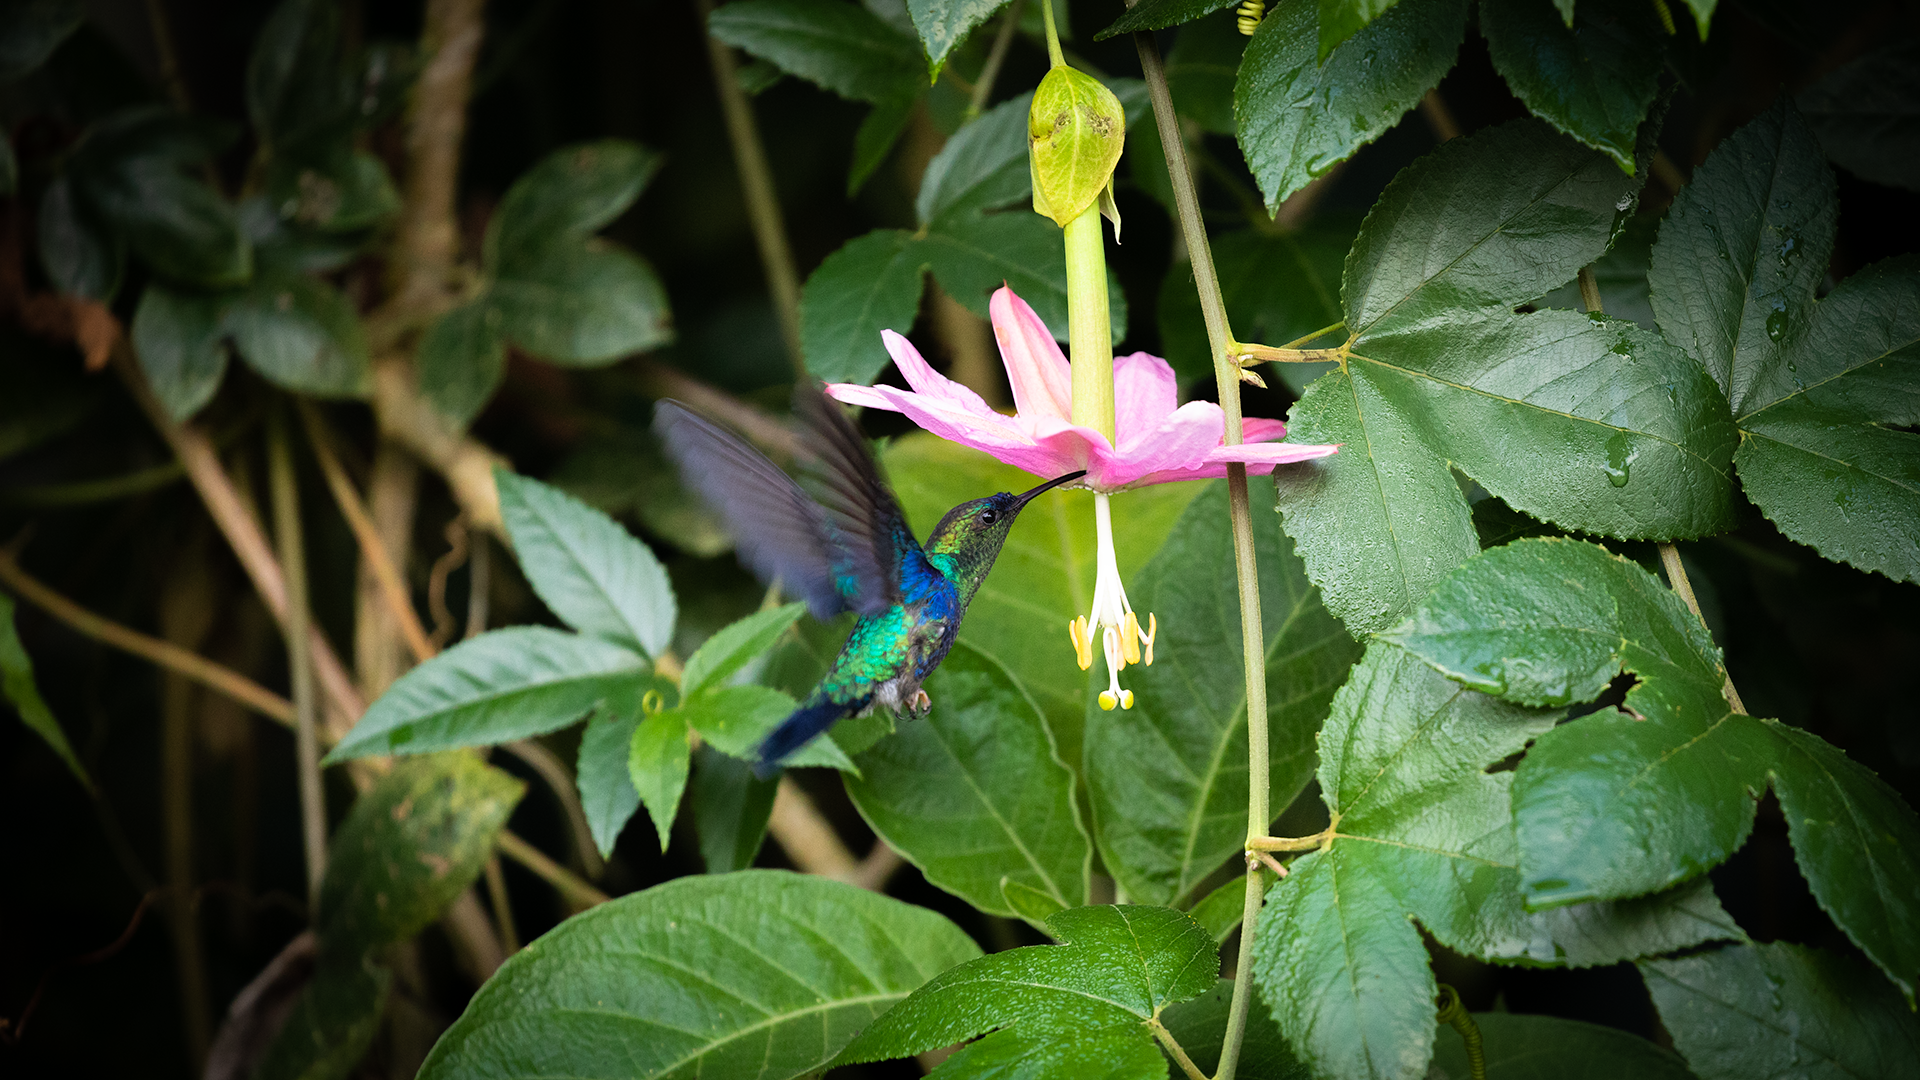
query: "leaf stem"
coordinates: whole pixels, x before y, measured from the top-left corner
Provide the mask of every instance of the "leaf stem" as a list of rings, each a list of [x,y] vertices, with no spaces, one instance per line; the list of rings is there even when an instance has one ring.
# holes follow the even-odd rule
[[[1059,39],[1051,0],[1041,0],[1046,41],[1051,67],[1063,67],[1066,63]]]
[[[1212,352],[1219,402],[1225,415],[1225,444],[1236,445],[1243,441],[1239,365],[1232,352],[1233,340],[1161,55],[1151,34],[1133,34],[1149,92]],[[1248,841],[1265,836],[1272,820],[1268,788],[1270,775],[1262,613],[1245,466],[1230,464],[1227,477],[1240,609],[1247,708],[1249,768]],[[1216,1080],[1232,1080],[1237,1070],[1251,1000],[1253,956],[1264,878],[1257,865],[1249,868],[1236,976]]]
[[[562,896],[580,910],[606,902],[612,898],[588,882],[559,865],[542,852],[512,832],[502,829],[496,841],[496,847],[501,854],[518,863],[553,886]]]
[[[1260,362],[1306,363],[1337,362],[1350,355],[1346,345],[1331,348],[1307,349],[1268,346],[1256,343],[1236,343],[1235,358]]]
[[[965,119],[970,120],[980,115],[990,103],[991,94],[1017,31],[1026,0],[1012,0],[1002,16],[1002,21],[984,64],[973,87]]]
[[[1199,1069],[1172,1034],[1156,1016],[1148,1019],[1145,1024],[1190,1080],[1208,1080],[1205,1073]]]
[[[309,911],[318,911],[327,858],[326,818],[316,731],[317,703],[313,659],[308,640],[310,609],[298,490],[285,410],[277,407],[268,416],[268,468],[280,560],[285,572],[287,606],[283,629],[289,656],[290,681],[295,715],[296,767],[308,880]]]
[[[1320,849],[1337,835],[1331,825],[1320,833],[1304,837],[1284,837],[1262,836],[1251,837],[1246,841],[1245,848],[1251,852],[1286,852],[1307,851]]]
[[[777,192],[751,105],[739,82],[733,50],[706,31],[714,6],[712,0],[695,0],[702,35],[706,43],[713,74],[747,207],[782,334],[796,377],[806,378],[806,368],[801,347],[799,313],[800,282],[782,218]]]

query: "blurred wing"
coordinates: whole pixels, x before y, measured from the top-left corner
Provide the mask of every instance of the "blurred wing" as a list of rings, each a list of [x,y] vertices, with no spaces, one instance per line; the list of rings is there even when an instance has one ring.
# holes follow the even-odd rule
[[[794,408],[803,430],[801,447],[819,480],[821,501],[828,513],[832,539],[839,550],[835,568],[849,605],[864,614],[899,601],[902,557],[920,550],[899,506],[880,473],[864,439],[839,406],[816,384],[803,383],[794,390]]]
[[[688,486],[698,492],[727,522],[741,560],[765,583],[778,579],[784,591],[807,602],[816,619],[828,620],[850,606],[838,587],[834,546],[828,516],[790,477],[738,436],[668,399],[657,404],[654,427]]]

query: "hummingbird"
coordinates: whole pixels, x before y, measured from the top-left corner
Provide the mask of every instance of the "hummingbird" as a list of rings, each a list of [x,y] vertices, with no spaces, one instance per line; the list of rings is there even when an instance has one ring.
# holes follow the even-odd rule
[[[761,579],[806,602],[813,616],[824,621],[850,609],[859,616],[846,643],[810,696],[764,738],[757,750],[759,772],[766,775],[841,718],[881,707],[913,719],[926,715],[932,703],[922,685],[951,649],[968,605],[988,574],[1021,510],[1038,495],[1086,475],[1083,470],[1056,477],[1020,494],[996,493],[961,503],[939,520],[924,546],[917,541],[860,432],[818,385],[802,384],[794,390],[794,411],[799,421],[797,458],[819,479],[819,502],[743,438],[670,399],[658,403],[654,427],[685,480],[728,523],[741,561]]]

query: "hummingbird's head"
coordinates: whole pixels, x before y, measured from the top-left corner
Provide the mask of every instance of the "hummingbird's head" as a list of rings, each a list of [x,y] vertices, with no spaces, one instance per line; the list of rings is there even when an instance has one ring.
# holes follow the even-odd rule
[[[1086,471],[1081,470],[1055,478],[1022,493],[998,493],[961,503],[948,512],[935,527],[924,549],[969,596],[991,568],[1021,510],[1038,495],[1084,476]]]

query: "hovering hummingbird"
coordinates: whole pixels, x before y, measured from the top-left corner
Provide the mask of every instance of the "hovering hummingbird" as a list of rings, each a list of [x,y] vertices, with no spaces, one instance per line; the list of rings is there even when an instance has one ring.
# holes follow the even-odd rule
[[[658,404],[654,426],[685,479],[728,522],[740,559],[761,578],[806,601],[813,615],[823,621],[850,609],[859,616],[849,638],[810,697],[768,735],[758,749],[761,771],[770,771],[842,717],[879,707],[918,718],[932,707],[921,683],[946,657],[972,598],[992,567],[1019,512],[1037,495],[1085,475],[1084,469],[1055,478],[1021,494],[997,493],[959,504],[942,517],[923,547],[915,538],[859,432],[818,386],[801,385],[794,394],[802,462],[818,473],[823,502],[815,502],[795,481],[737,435],[669,399]]]

